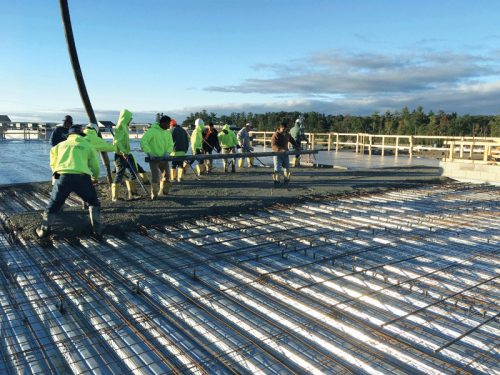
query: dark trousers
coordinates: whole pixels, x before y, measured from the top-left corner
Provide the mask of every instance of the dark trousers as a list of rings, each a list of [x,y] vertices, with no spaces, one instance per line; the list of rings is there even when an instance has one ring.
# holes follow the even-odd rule
[[[46,212],[53,214],[58,212],[64,204],[70,193],[74,192],[85,202],[90,206],[95,206],[99,207],[100,203],[98,199],[97,193],[92,183],[90,176],[85,174],[61,174],[53,186],[49,203]]]
[[[128,155],[128,163],[124,156],[119,155],[115,153],[115,158],[114,163],[115,161],[116,174],[113,183],[121,183],[125,174],[125,171],[128,170],[130,175],[130,180],[135,180],[137,172],[135,160],[132,155]]]

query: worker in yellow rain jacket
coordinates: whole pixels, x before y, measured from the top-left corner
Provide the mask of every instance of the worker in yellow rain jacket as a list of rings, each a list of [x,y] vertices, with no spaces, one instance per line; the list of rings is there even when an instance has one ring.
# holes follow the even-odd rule
[[[130,178],[125,180],[127,188],[129,200],[137,198],[137,188],[136,177],[138,173],[135,161],[130,153],[129,126],[132,120],[132,113],[126,109],[123,109],[120,113],[118,121],[114,129],[114,137],[113,144],[116,148],[114,161],[115,161],[116,174],[112,186],[112,200],[113,202],[117,201],[119,194],[119,187],[125,175],[126,168],[129,170]]]
[[[203,154],[203,136],[204,122],[201,118],[195,119],[195,128],[192,133],[190,138],[191,143],[192,155],[198,155]],[[198,161],[196,168],[196,173],[199,177],[203,173],[205,169],[205,165],[202,161]]]
[[[224,124],[222,131],[218,135],[219,142],[222,149],[222,154],[232,154],[236,153],[236,147],[238,143],[237,137],[235,133],[231,130],[229,124]],[[236,171],[235,166],[236,160],[234,159],[223,159],[224,172],[228,173],[229,164],[231,164],[231,170],[234,174]]]
[[[50,227],[53,223],[55,214],[60,211],[70,193],[74,192],[85,202],[89,205],[89,210],[90,218],[93,230],[96,235],[101,235],[100,203],[97,194],[92,182],[93,178],[96,182],[99,177],[100,173],[99,163],[97,153],[94,147],[87,141],[80,125],[73,125],[69,130],[67,139],[53,147],[50,152],[50,163],[51,169],[55,177],[55,181],[48,206],[42,216],[42,224],[36,230],[37,235],[41,238],[46,236],[50,232]]]
[[[142,150],[150,157],[163,157],[169,154],[173,151],[173,143],[172,134],[170,130],[170,124],[171,118],[168,116],[162,116],[159,121],[159,123],[153,123],[152,125],[143,136],[140,142]],[[171,186],[169,179],[169,167],[167,161],[155,160],[150,160],[149,163],[152,177],[151,182],[151,199],[153,200],[159,196],[167,196]]]
[[[112,144],[105,141],[105,140],[98,136],[98,126],[95,124],[89,123],[84,131],[85,139],[95,148],[97,152],[116,152],[116,146]]]

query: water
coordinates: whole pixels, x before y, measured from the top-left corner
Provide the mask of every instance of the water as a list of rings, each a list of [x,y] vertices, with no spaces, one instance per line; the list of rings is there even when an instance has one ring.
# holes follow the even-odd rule
[[[52,177],[49,163],[50,144],[45,141],[26,141],[8,140],[0,143],[0,184],[47,181]],[[301,157],[305,162],[311,158],[315,163],[334,165],[356,170],[378,168],[396,167],[417,165],[430,166],[438,166],[438,160],[425,158],[401,156],[397,157],[391,156],[367,155],[357,154],[351,151],[321,152],[314,157],[305,155]],[[132,152],[136,159],[145,170],[149,170],[148,164],[144,162],[145,154],[139,151],[139,141],[132,140],[131,144]],[[260,160],[267,165],[272,165],[272,158],[266,156]],[[221,168],[222,160],[215,160],[213,165],[217,168]],[[254,151],[271,151],[270,148],[256,147]],[[105,175],[104,168],[101,168],[101,176]],[[111,152],[109,156],[112,162],[114,157]],[[256,159],[255,164],[261,165]]]

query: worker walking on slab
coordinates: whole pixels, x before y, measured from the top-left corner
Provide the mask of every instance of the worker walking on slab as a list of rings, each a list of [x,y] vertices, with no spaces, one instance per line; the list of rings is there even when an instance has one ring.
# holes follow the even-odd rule
[[[67,139],[69,129],[73,124],[73,120],[71,116],[70,115],[66,115],[63,121],[63,124],[61,125],[56,126],[50,137],[50,143],[52,147]]]
[[[173,149],[170,155],[173,156],[183,156],[187,153],[189,146],[189,137],[187,132],[179,125],[177,123],[175,119],[171,119],[170,124],[170,129],[172,137],[173,145]],[[184,171],[183,165],[183,161],[172,161],[171,175],[170,178],[171,182],[177,181],[181,183]]]
[[[237,137],[235,133],[231,130],[229,124],[224,124],[222,131],[218,135],[219,142],[222,150],[222,154],[232,154],[236,153],[236,147],[238,143]],[[235,166],[236,160],[234,159],[223,159],[224,172],[228,173],[229,164],[231,164],[231,172],[234,173],[236,172],[236,164]]]
[[[128,199],[130,200],[138,198],[137,189],[136,177],[138,173],[135,161],[130,153],[129,126],[132,120],[132,113],[126,109],[123,109],[120,114],[117,124],[114,129],[114,137],[113,144],[116,148],[115,159],[116,174],[111,189],[112,201],[115,202],[118,200],[119,192],[119,187],[125,175],[126,168],[129,170],[130,176],[125,182],[127,187],[128,195]]]
[[[140,142],[141,148],[150,158],[164,157],[165,155],[170,154],[173,150],[174,145],[170,128],[171,117],[167,116],[162,116],[159,121],[159,123],[153,123],[146,133],[142,137]],[[169,172],[168,161],[152,160],[150,159],[149,163],[151,172],[151,199],[153,200],[160,196],[167,196],[171,187],[171,183],[169,180]]]
[[[42,224],[35,230],[39,238],[45,237],[49,232],[54,220],[55,214],[60,211],[70,193],[74,192],[86,203],[89,205],[89,211],[93,232],[100,236],[102,231],[100,213],[100,203],[95,189],[92,180],[97,181],[100,175],[99,161],[97,151],[85,138],[81,125],[73,125],[69,130],[68,135],[68,139],[51,148],[50,155],[50,165],[56,181],[52,189],[50,200],[48,206],[42,216]]]
[[[203,137],[203,143],[202,147],[205,154],[212,154],[214,148],[219,154],[221,151],[221,147],[219,143],[218,136],[218,131],[216,130],[212,121],[210,121],[207,127],[204,128],[202,133]],[[205,160],[205,167],[208,174],[213,170],[213,164],[212,160]]]
[[[271,140],[272,152],[284,152],[288,151],[288,145],[289,143],[296,147],[297,147],[297,142],[293,139],[288,132],[287,125],[285,122],[281,122],[275,132],[272,136]],[[282,155],[278,155],[273,157],[274,164],[274,168],[273,179],[275,185],[280,185],[280,172],[283,171],[284,180],[284,184],[288,184],[291,176],[289,158],[288,154],[284,154]]]
[[[302,118],[297,118],[294,125],[290,130],[290,136],[296,141],[296,145],[294,148],[298,151],[300,151],[302,142],[305,141],[309,144],[308,140],[304,132],[304,124]],[[292,162],[292,167],[300,167],[300,154],[298,154],[293,157]]]
[[[204,122],[201,118],[195,119],[195,128],[192,132],[190,142],[191,140],[191,147],[193,155],[198,155],[203,154],[203,130],[205,126]],[[202,161],[198,161],[196,167],[196,173],[199,177],[205,170],[205,165]]]
[[[253,152],[254,148],[251,146],[251,142],[249,133],[252,128],[252,123],[248,122],[237,134],[238,142],[242,152]],[[254,166],[254,160],[252,156],[247,158],[248,167],[250,168]],[[244,162],[244,158],[240,158],[238,161],[238,167],[243,169]]]

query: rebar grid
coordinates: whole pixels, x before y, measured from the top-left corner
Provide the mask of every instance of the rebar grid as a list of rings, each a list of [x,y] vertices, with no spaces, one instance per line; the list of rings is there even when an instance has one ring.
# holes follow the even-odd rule
[[[122,373],[191,373],[218,372],[289,373],[320,372],[353,373],[493,373],[500,370],[499,278],[500,260],[500,192],[492,186],[451,184],[370,194],[351,194],[332,199],[313,200],[299,205],[279,205],[251,214],[211,217],[179,223],[175,226],[145,228],[122,239],[107,236],[103,242],[82,238],[64,242],[53,241],[46,249],[32,242],[13,243],[6,233],[0,230],[0,360],[0,371],[11,373],[83,372]],[[12,213],[43,208],[49,196],[37,193],[4,196],[0,204],[0,219],[4,221]],[[70,205],[80,205],[73,198]]]

